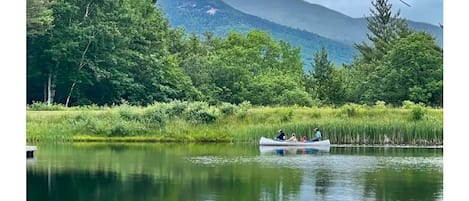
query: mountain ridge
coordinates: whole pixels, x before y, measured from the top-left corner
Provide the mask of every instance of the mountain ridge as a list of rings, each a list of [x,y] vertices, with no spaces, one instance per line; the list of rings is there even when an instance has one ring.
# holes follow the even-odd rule
[[[222,0],[223,2],[244,13],[256,16],[282,25],[315,33],[321,36],[349,44],[360,43],[368,40],[366,36],[367,31],[367,22],[366,17],[354,18],[337,11],[318,4],[309,3],[302,0],[258,0],[254,1],[238,0]],[[439,27],[428,23],[418,22],[407,20],[410,28],[427,32],[433,35],[440,46],[443,44],[443,30]]]
[[[192,33],[201,34],[206,31],[210,31],[219,36],[225,36],[229,31],[234,30],[245,33],[250,30],[258,29],[266,31],[270,33],[274,39],[287,41],[291,45],[302,48],[301,56],[302,56],[305,69],[309,69],[312,61],[312,55],[324,45],[328,50],[330,58],[335,64],[350,63],[352,62],[355,51],[352,45],[326,38],[314,33],[288,27],[254,16],[247,14],[233,8],[222,1],[216,0],[161,0],[157,2],[157,6],[161,7],[169,20],[171,25],[175,27],[182,26],[187,32]]]

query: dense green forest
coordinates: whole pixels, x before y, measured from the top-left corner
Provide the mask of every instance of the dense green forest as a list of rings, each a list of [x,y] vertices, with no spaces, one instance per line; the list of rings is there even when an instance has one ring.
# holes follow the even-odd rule
[[[44,102],[48,104],[79,105],[107,105],[120,104],[143,105],[174,100],[193,101],[204,101],[212,105],[224,102],[236,104],[248,101],[254,105],[295,105],[306,106],[339,105],[346,103],[371,104],[380,103],[399,105],[406,100],[433,106],[442,106],[443,96],[443,51],[432,36],[409,29],[407,23],[396,14],[391,13],[389,0],[374,0],[371,5],[372,15],[368,20],[368,37],[372,43],[355,44],[358,55],[350,65],[338,67],[329,61],[327,47],[310,53],[314,57],[311,72],[304,72],[300,49],[284,41],[277,41],[268,33],[256,30],[247,33],[231,32],[225,36],[217,36],[208,31],[201,36],[186,33],[183,29],[172,28],[161,10],[155,6],[155,0],[27,0],[27,103]]]
[[[245,34],[253,30],[262,30],[269,33],[275,40],[282,40],[286,41],[292,45],[301,48],[300,54],[302,59],[304,69],[311,69],[310,65],[307,64],[312,62],[312,53],[321,49],[321,46],[325,46],[329,53],[330,60],[334,63],[340,65],[343,63],[350,64],[353,59],[353,54],[357,52],[351,44],[344,43],[340,40],[333,40],[305,30],[300,28],[295,29],[288,26],[284,26],[262,18],[244,13],[231,7],[221,0],[159,0],[156,6],[160,6],[172,27],[183,27],[187,33],[194,33],[200,36],[208,30],[216,36],[222,37],[227,35],[229,32],[234,30]]]

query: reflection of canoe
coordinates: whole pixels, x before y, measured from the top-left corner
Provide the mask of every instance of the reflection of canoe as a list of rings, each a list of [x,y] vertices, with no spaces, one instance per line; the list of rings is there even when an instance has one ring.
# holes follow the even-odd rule
[[[316,147],[304,146],[259,146],[261,154],[268,153],[278,153],[283,155],[284,154],[309,154],[319,152],[329,152],[330,150],[330,146],[320,146]]]
[[[26,164],[29,165],[34,165],[36,162],[36,158],[27,158],[26,160]]]
[[[293,142],[277,140],[261,137],[260,141],[259,142],[260,145],[269,146],[295,146],[314,147],[330,147],[330,142],[329,140],[325,140],[312,142],[313,141],[301,142],[302,141]]]

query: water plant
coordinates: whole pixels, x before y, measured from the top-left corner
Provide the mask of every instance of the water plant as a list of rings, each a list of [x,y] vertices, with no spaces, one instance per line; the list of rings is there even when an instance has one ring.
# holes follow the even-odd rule
[[[313,127],[319,127],[323,130],[323,138],[330,139],[332,144],[420,144],[431,145],[443,143],[443,110],[439,108],[432,108],[410,102],[399,108],[392,107],[381,104],[369,106],[350,104],[338,108],[328,107],[265,107],[253,106],[248,103],[236,105],[226,103],[211,105],[205,102],[188,102],[176,101],[167,103],[157,103],[144,107],[126,105],[102,107],[92,109],[88,108],[60,108],[56,111],[36,111],[37,107],[28,107],[27,116],[27,140],[37,140],[68,141],[73,140],[110,141],[228,141],[251,142],[256,143],[261,136],[268,137],[274,137],[279,129],[283,129],[288,135],[294,132],[301,136],[311,137]]]

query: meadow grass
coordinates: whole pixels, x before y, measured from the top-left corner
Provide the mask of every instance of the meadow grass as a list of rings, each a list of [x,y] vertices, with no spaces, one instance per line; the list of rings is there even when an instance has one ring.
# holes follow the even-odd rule
[[[53,107],[57,110],[45,109],[41,105],[27,108],[27,141],[132,141],[141,142],[164,141],[209,142],[248,142],[257,143],[260,137],[274,137],[279,129],[283,129],[287,134],[296,133],[298,137],[305,136],[311,138],[313,129],[317,127],[322,130],[323,139],[328,139],[334,144],[401,144],[424,145],[441,145],[443,141],[443,109],[431,108],[407,102],[403,107],[390,107],[382,105],[367,106],[350,104],[335,108],[331,107],[254,107],[247,103],[236,105],[224,103],[214,107],[203,102],[187,102],[176,101],[168,103],[157,103],[144,107],[124,105],[107,107],[94,107],[69,108],[58,106]]]

